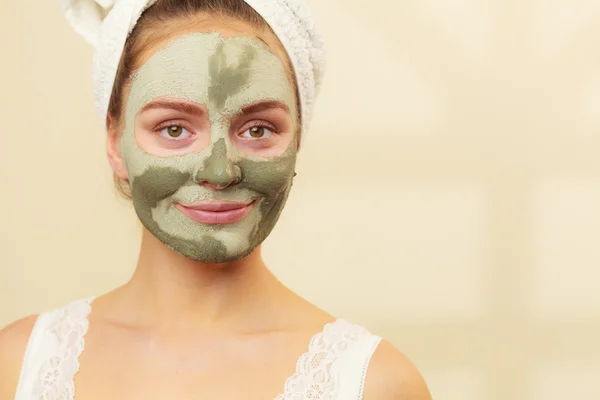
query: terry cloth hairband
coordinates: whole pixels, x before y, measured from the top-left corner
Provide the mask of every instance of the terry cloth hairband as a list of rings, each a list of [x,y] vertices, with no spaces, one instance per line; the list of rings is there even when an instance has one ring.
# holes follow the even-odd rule
[[[154,4],[157,0],[61,0],[65,16],[77,32],[95,47],[93,66],[94,96],[96,107],[104,121],[107,114],[111,95],[117,71],[126,41],[144,10]],[[304,0],[243,0],[263,17],[279,38],[290,58],[296,74],[300,98],[303,133],[307,130],[311,118],[314,102],[324,74],[324,55],[323,43],[315,28],[315,23]]]

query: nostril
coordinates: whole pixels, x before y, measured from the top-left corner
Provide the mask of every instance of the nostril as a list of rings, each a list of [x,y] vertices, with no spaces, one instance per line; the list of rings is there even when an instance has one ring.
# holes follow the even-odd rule
[[[241,176],[236,176],[229,179],[203,179],[197,180],[198,184],[205,187],[210,188],[217,190],[221,190],[225,189],[230,186],[240,183],[242,179]]]
[[[218,190],[221,190],[226,188],[230,186],[232,184],[230,183],[226,183],[222,184],[217,184],[213,185],[214,188]]]

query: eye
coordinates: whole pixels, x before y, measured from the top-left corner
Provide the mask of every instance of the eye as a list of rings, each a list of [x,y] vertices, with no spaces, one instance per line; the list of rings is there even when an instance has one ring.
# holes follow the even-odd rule
[[[265,138],[270,137],[273,133],[270,129],[264,126],[254,126],[249,129],[243,132],[240,136],[244,138],[253,139],[261,139]]]
[[[188,138],[191,136],[191,133],[186,129],[179,125],[172,124],[160,130],[162,136],[168,139],[180,140]]]

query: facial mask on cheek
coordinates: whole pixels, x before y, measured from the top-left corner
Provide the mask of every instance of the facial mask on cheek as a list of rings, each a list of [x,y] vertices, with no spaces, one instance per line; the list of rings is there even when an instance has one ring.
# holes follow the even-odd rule
[[[271,232],[285,204],[292,184],[296,159],[297,137],[295,92],[287,77],[285,68],[279,59],[250,37],[236,37],[225,39],[218,33],[203,33],[180,37],[153,55],[134,76],[125,114],[126,121],[121,140],[121,152],[128,171],[134,207],[143,225],[164,244],[188,258],[205,263],[221,263],[237,260],[250,254]],[[149,154],[139,147],[135,137],[134,124],[136,115],[145,105],[159,98],[182,99],[206,106],[211,124],[210,145],[198,153],[164,157]],[[270,158],[255,157],[244,153],[233,145],[230,135],[230,116],[242,112],[242,107],[263,100],[282,102],[288,106],[294,126],[294,138],[282,155]],[[175,204],[191,204],[201,201],[220,201],[247,202],[255,200],[246,216],[238,222],[227,224],[205,224],[193,220],[176,208]],[[215,190],[198,183],[202,181],[218,187],[225,183],[238,182],[220,190]]]

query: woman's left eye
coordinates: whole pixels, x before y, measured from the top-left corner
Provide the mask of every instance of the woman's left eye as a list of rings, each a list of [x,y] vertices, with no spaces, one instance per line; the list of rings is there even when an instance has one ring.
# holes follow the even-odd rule
[[[256,139],[261,139],[269,136],[274,133],[268,128],[264,126],[255,126],[243,132],[241,136],[245,138]]]
[[[180,140],[188,138],[191,136],[191,133],[186,129],[179,125],[170,125],[160,130],[160,132],[166,139]]]

